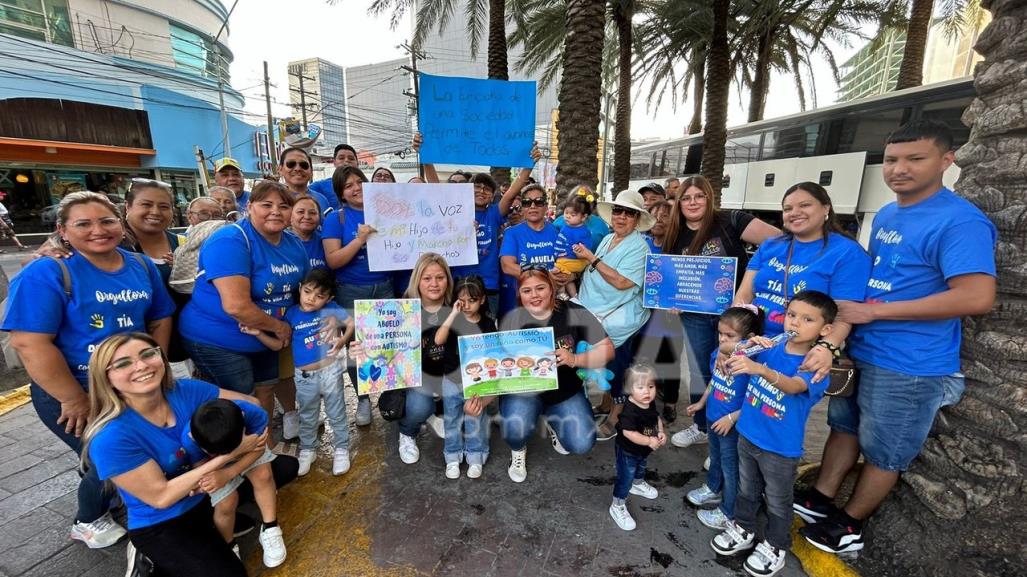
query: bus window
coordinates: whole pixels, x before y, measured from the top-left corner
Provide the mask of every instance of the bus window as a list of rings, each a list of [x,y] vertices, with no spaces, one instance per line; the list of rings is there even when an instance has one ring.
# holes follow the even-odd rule
[[[952,131],[954,148],[957,149],[967,142],[970,132],[970,128],[964,125],[961,120],[963,112],[970,104],[972,99],[968,98],[958,98],[924,105],[920,113],[921,118],[938,121],[944,123]]]
[[[643,180],[651,178],[651,165],[653,157],[653,153],[637,153],[633,152],[631,156],[630,165],[630,180]]]
[[[874,111],[848,117],[842,120],[837,137],[837,150],[827,150],[824,154],[838,154],[852,152],[867,151],[867,164],[879,164],[883,162],[883,153],[887,136],[902,124],[905,110],[901,109]]]
[[[803,125],[765,133],[760,160],[768,160],[792,158],[813,156],[817,154],[817,144],[821,129],[821,123]]]
[[[756,135],[742,136],[729,138],[725,145],[725,165],[758,161],[758,156],[760,145],[761,135]]]

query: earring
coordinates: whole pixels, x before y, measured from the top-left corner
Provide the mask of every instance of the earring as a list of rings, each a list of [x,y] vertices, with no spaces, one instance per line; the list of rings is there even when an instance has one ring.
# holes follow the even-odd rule
[[[829,215],[825,215],[825,222],[829,220]]]

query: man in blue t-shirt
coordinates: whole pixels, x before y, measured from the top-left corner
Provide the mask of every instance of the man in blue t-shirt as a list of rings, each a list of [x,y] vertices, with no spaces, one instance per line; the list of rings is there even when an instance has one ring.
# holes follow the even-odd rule
[[[900,475],[920,452],[939,409],[958,401],[963,389],[959,355],[962,316],[985,314],[992,308],[996,292],[995,227],[978,208],[943,186],[943,174],[953,162],[952,136],[945,125],[923,119],[902,126],[888,137],[882,174],[897,201],[883,207],[874,220],[869,249],[872,265],[864,303],[841,302],[839,319],[855,326],[848,350],[861,371],[857,394],[848,398],[832,397],[829,410],[830,435],[826,443],[820,476],[813,489],[796,495],[794,510],[809,523],[801,532],[815,546],[830,553],[857,551],[863,548],[862,525],[893,489]],[[852,496],[841,510],[831,504],[843,479],[862,453],[866,461]]]
[[[214,177],[216,185],[230,189],[235,193],[237,209],[240,214],[246,214],[249,197],[249,192],[244,189],[245,183],[240,163],[236,159],[225,157],[215,162],[215,168]]]
[[[350,166],[355,168],[359,167],[358,155],[354,147],[344,143],[336,146],[334,150],[333,163],[335,169],[345,166]],[[334,192],[331,175],[330,177],[313,182],[308,186],[308,190],[319,193],[325,197],[329,204],[334,210],[339,211],[338,195]]]

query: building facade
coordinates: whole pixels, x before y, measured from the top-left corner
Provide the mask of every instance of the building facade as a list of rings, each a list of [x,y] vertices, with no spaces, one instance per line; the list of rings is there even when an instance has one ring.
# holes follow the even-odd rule
[[[316,124],[323,129],[319,148],[333,148],[337,143],[345,142],[347,137],[346,92],[343,68],[320,58],[312,58],[288,63],[290,104],[294,118],[305,119],[307,124]]]
[[[21,232],[52,230],[52,207],[68,192],[87,190],[107,193],[116,203],[122,200],[133,177],[155,178],[172,184],[180,206],[205,190],[197,150],[210,160],[226,155],[238,159],[247,172],[257,173],[256,126],[247,123],[248,115],[242,111],[243,96],[229,86],[228,67],[233,57],[225,42],[230,30],[222,25],[229,14],[218,0],[21,0],[0,5],[0,191]],[[218,75],[224,84],[230,146],[227,150],[220,121]]]

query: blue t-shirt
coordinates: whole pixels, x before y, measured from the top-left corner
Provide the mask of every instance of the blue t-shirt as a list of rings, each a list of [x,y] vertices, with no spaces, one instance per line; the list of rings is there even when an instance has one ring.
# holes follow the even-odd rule
[[[267,413],[263,408],[248,402],[239,400],[233,401],[243,413],[245,434],[254,435],[263,433],[268,425]],[[211,457],[196,442],[191,435],[191,416],[186,422],[180,441],[191,464],[195,465]]]
[[[308,256],[300,240],[291,233],[283,233],[278,246],[273,245],[257,232],[247,219],[235,225],[225,226],[216,231],[200,248],[197,278],[192,298],[181,313],[179,328],[182,336],[190,340],[238,352],[259,352],[267,349],[257,338],[240,332],[238,321],[227,314],[222,307],[220,295],[212,281],[224,277],[241,276],[249,279],[251,300],[268,315],[281,319],[294,301],[293,291],[297,288],[309,269]]]
[[[71,297],[65,293],[62,273],[59,264],[50,258],[40,258],[27,265],[11,282],[7,310],[2,327],[3,331],[20,331],[55,335],[54,344],[61,352],[73,375],[85,389],[87,382],[87,366],[93,349],[109,335],[126,332],[146,332],[147,323],[173,316],[175,306],[154,263],[143,254],[141,259],[132,253],[118,248],[124,262],[119,271],[107,272],[96,267],[78,252],[64,261],[70,275]]]
[[[978,208],[944,188],[936,194],[912,206],[899,207],[895,202],[885,206],[875,218],[869,247],[872,260],[872,269],[865,296],[867,302],[898,302],[918,299],[949,290],[948,281],[954,277],[969,274],[996,275],[994,252],[997,234],[994,226]],[[958,372],[960,368],[961,319],[952,318],[941,320],[880,320],[864,325],[857,325],[850,340],[850,353],[853,358],[893,371],[920,376],[941,376]]]
[[[89,446],[89,457],[96,467],[100,479],[105,480],[134,470],[150,461],[154,461],[169,480],[191,470],[192,466],[181,440],[183,433],[196,409],[205,402],[218,398],[220,392],[216,386],[198,380],[180,379],[167,393],[167,399],[175,417],[175,424],[169,427],[159,427],[149,422],[131,408],[127,408],[95,434]],[[185,497],[166,509],[156,509],[119,487],[119,492],[127,509],[129,530],[139,529],[179,517],[207,498],[203,493]]]
[[[540,231],[533,230],[527,223],[521,223],[506,230],[503,236],[500,257],[507,256],[515,257],[518,265],[522,270],[529,266],[536,265],[551,270],[555,264],[555,248],[558,232],[552,225],[545,224]],[[516,306],[517,279],[504,273],[501,280],[503,296],[503,302],[506,307],[504,313]]]
[[[333,239],[340,240],[343,247],[356,238],[359,225],[364,224],[364,211],[355,209],[345,204],[342,209],[326,216],[322,223],[322,239]],[[335,270],[337,282],[348,284],[364,286],[372,285],[384,282],[390,278],[390,272],[370,272],[369,266],[366,243],[347,264]]]
[[[246,214],[248,207],[250,192],[244,190],[241,196],[236,197],[237,211],[242,214]]]
[[[319,193],[325,200],[327,204],[322,206],[322,213],[330,207],[336,211],[340,210],[340,205],[338,197],[335,193],[332,183],[332,178],[328,178],[312,182],[308,187],[308,191]]]
[[[745,397],[750,375],[742,374],[734,376],[726,375],[718,370],[716,366],[716,360],[719,352],[716,348],[710,357],[711,383],[711,390],[707,398],[706,411],[707,422],[712,424],[723,417],[741,408]]]
[[[585,224],[591,233],[591,247],[598,246],[601,241],[611,232],[609,225],[596,214],[593,214],[588,217]],[[553,221],[552,225],[559,230],[564,227],[565,223],[562,213]]]
[[[770,239],[763,243],[749,262],[747,268],[756,272],[753,282],[754,304],[764,311],[766,319],[764,333],[770,337],[782,333],[786,300],[783,289],[784,271],[788,258],[789,247],[793,246],[788,279],[787,299],[805,290],[816,290],[827,294],[837,301],[863,301],[870,270],[870,257],[856,241],[836,233],[829,233],[827,246],[821,239],[809,242],[793,241],[781,237]]]
[[[318,268],[327,269],[326,259],[321,232],[314,231],[310,240],[300,240],[306,252],[308,258],[310,271]]]
[[[475,274],[481,275],[486,289],[491,291],[498,290],[500,285],[499,240],[504,219],[501,215],[497,204],[491,204],[485,209],[475,210],[475,218],[477,225],[477,241],[478,264],[454,267],[452,272],[455,278]]]
[[[806,382],[807,390],[798,394],[785,394],[761,376],[750,376],[737,427],[740,434],[760,448],[790,458],[802,457],[805,425],[811,409],[823,396],[828,384],[828,379],[823,379],[818,383],[811,382],[815,373],[797,372],[805,356],[786,352],[786,345],[778,346],[756,356],[756,360],[777,371],[784,377],[798,376]]]
[[[595,245],[592,244],[592,235],[590,230],[584,224],[577,226],[565,226],[559,230],[558,236],[555,246],[555,251],[557,258],[577,258],[572,249],[574,245],[581,243],[590,250],[594,250]]]
[[[316,363],[326,358],[328,352],[332,347],[332,343],[321,339],[319,330],[326,318],[334,317],[344,322],[350,317],[343,308],[334,302],[328,302],[321,310],[306,312],[302,310],[298,304],[290,307],[286,313],[285,319],[293,329],[291,344],[295,367],[302,367]]]
[[[655,241],[651,234],[647,233],[643,233],[644,238],[649,247],[651,254],[662,254],[662,247],[656,246]]]

